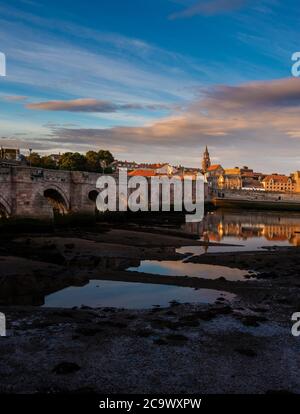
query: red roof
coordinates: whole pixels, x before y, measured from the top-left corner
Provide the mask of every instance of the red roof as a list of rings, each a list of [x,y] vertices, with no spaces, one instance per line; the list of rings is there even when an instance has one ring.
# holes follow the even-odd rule
[[[216,165],[212,165],[206,169],[208,170],[206,171],[214,171],[220,169],[222,169],[222,166],[219,164],[214,164]]]
[[[267,182],[273,180],[274,182],[278,182],[287,183],[290,178],[290,177],[283,175],[272,174],[267,176],[263,179],[263,182]]]
[[[128,173],[128,176],[140,176],[149,177],[157,175],[155,174],[157,173],[153,170],[146,170],[138,169],[140,170],[135,170]]]

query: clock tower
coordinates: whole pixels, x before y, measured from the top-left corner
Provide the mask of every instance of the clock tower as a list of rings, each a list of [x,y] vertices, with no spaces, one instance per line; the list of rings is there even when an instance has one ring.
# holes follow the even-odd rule
[[[209,166],[210,168],[211,163],[210,161],[210,157],[207,146],[206,145],[205,151],[203,155],[202,166],[203,173],[205,173],[207,170]]]

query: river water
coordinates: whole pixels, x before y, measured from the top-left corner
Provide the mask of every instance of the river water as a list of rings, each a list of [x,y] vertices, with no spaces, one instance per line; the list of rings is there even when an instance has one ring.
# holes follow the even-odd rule
[[[276,246],[300,246],[300,213],[290,212],[253,211],[235,210],[224,210],[220,209],[213,212],[208,212],[201,223],[183,224],[182,229],[195,235],[198,239],[215,243],[231,244],[231,246],[212,246],[206,247],[186,245],[179,248],[176,252],[192,255],[199,255],[212,252],[221,252],[259,250]],[[207,289],[196,289],[158,284],[154,284],[109,281],[96,281],[92,280],[87,285],[80,287],[69,287],[45,297],[45,306],[57,306],[68,307],[84,305],[93,306],[111,306],[129,308],[148,308],[155,305],[168,306],[170,301],[175,300],[182,303],[187,302],[212,303],[221,295],[227,295],[227,300],[232,298],[225,293]],[[131,267],[126,270],[151,273],[154,279],[157,275],[198,277],[212,279],[223,277],[230,281],[243,280],[248,284],[252,281],[245,278],[248,274],[247,270],[233,269],[223,266],[189,263],[185,262],[186,258],[178,260],[143,260],[138,267]]]

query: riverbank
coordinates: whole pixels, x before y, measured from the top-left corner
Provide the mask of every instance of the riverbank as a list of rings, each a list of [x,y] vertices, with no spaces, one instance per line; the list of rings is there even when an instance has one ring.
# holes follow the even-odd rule
[[[23,234],[0,242],[1,257],[0,278],[1,282],[0,311],[6,313],[8,336],[0,341],[1,362],[0,393],[160,393],[241,393],[299,392],[300,381],[297,369],[300,362],[298,338],[291,335],[291,314],[300,310],[299,294],[300,284],[298,278],[300,262],[298,248],[278,249],[251,252],[211,253],[191,256],[177,253],[176,248],[182,246],[206,246],[210,243],[196,240],[194,236],[177,229],[152,230],[141,226],[137,229],[102,226],[92,231],[70,229],[62,234],[59,230],[51,234]],[[172,303],[166,309],[157,306],[144,310],[130,310],[107,307],[93,308],[86,306],[68,309],[33,306],[43,304],[45,296],[70,285],[84,286],[90,279],[133,282],[179,286],[197,289],[211,289],[221,292],[215,302],[210,304]],[[127,267],[138,260],[149,259],[186,260],[190,262],[219,264],[253,271],[253,277],[244,281],[229,281],[221,276],[215,280],[196,277],[157,275],[128,271]],[[233,299],[224,298],[223,292],[234,294]]]

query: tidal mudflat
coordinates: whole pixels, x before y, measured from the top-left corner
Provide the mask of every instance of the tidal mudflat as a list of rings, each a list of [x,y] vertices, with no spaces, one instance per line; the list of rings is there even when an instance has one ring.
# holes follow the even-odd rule
[[[297,245],[242,252],[233,251],[186,255],[178,251],[183,245],[210,248],[212,242],[200,240],[187,231],[164,228],[159,231],[141,225],[113,226],[100,224],[91,229],[57,229],[47,233],[8,234],[0,243],[0,309],[7,317],[7,337],[0,342],[1,362],[0,390],[7,393],[116,392],[130,393],[159,392],[163,386],[164,392],[211,393],[236,393],[299,392],[300,382],[297,369],[300,363],[299,339],[291,335],[291,314],[300,310],[300,257]],[[148,271],[128,271],[127,268],[138,268],[144,260],[215,266],[237,269],[248,274],[251,279],[237,280],[224,277],[211,278],[195,274],[154,274]],[[82,293],[76,298],[74,291],[83,292],[85,288],[93,290],[88,295],[90,302],[82,300]],[[181,300],[174,292],[180,292],[185,288],[188,296]],[[210,300],[201,300],[201,293],[210,294]]]

